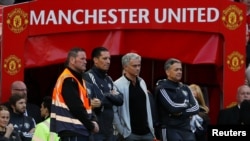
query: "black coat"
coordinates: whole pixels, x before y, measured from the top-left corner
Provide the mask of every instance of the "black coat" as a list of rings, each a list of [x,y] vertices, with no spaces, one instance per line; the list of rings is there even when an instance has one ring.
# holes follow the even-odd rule
[[[222,125],[239,125],[240,123],[239,118],[239,114],[240,110],[238,106],[239,105],[235,105],[235,106],[228,108],[220,110],[218,117],[217,124]]]
[[[107,135],[112,135],[113,133],[113,121],[114,115],[113,106],[121,106],[123,103],[123,94],[121,93],[117,94],[119,95],[114,95],[110,93],[110,91],[116,89],[110,76],[107,75],[105,71],[100,70],[95,67],[91,68],[91,69],[84,73],[83,78],[88,82],[94,85],[95,89],[99,91],[92,94],[91,95],[92,98],[97,98],[101,100],[101,107],[99,108],[95,108],[94,111],[96,115],[100,130],[99,133]]]
[[[250,125],[250,100],[244,100],[241,104],[240,113],[239,111],[239,116],[240,124],[245,125]]]

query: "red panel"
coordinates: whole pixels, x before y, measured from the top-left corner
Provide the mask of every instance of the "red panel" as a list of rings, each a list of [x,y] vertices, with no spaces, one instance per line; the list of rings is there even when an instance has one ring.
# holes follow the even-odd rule
[[[184,62],[192,64],[215,64],[221,67],[222,63],[222,57],[218,55],[222,53],[222,46],[219,46],[220,36],[216,34],[196,32],[161,31],[142,30],[140,31],[126,31],[101,31],[83,32],[69,33],[46,36],[29,37],[27,41],[26,47],[25,58],[26,60],[25,65],[27,68],[34,67],[39,67],[48,65],[52,64],[61,63],[65,60],[67,52],[71,47],[76,46],[80,46],[86,49],[88,55],[90,58],[90,53],[93,47],[98,46],[104,46],[110,49],[112,55],[120,55],[124,54],[128,52],[136,52],[140,54],[144,57],[148,58],[164,60],[171,57],[175,57],[180,59]],[[65,40],[66,38],[67,42],[61,42]]]
[[[232,1],[205,0],[201,2],[196,0],[174,0],[159,0],[155,2],[151,0],[137,0],[136,2],[124,0],[117,1],[109,0],[82,0],[66,1],[62,2],[58,0],[48,1],[39,0],[26,3],[4,7],[3,12],[3,30],[1,56],[1,100],[6,100],[9,95],[9,87],[12,81],[18,79],[24,79],[24,69],[30,67],[44,66],[46,65],[63,62],[66,55],[66,51],[73,46],[81,46],[87,49],[88,57],[92,47],[102,45],[107,46],[111,51],[111,55],[121,55],[129,51],[136,51],[144,57],[164,60],[170,57],[175,57],[181,59],[184,63],[199,64],[213,64],[218,67],[216,75],[217,83],[220,83],[220,87],[224,96],[223,105],[227,105],[233,101],[236,88],[244,82],[245,58],[245,41],[240,39],[245,39],[246,26],[246,7],[242,4],[231,2]],[[178,14],[178,11],[182,14],[178,20],[164,16],[167,20],[161,23],[155,19],[161,17],[168,12]],[[90,21],[86,21],[86,12],[98,12]],[[148,13],[146,20],[138,17],[141,15],[140,10]],[[13,64],[13,58],[17,68],[9,64]],[[231,12],[236,16],[230,19]],[[114,17],[119,19],[113,23]],[[160,10],[160,13],[156,14],[156,10]],[[209,19],[218,17],[213,21]],[[195,12],[190,12],[190,7]],[[113,9],[118,12],[112,13]]]

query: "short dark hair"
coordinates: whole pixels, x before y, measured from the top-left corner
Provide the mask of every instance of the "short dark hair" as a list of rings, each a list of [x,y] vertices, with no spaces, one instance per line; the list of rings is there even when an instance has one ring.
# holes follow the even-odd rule
[[[171,58],[167,60],[164,65],[164,70],[168,70],[172,64],[173,65],[175,63],[181,63],[181,61],[175,58]]]
[[[98,57],[101,55],[101,52],[106,51],[108,52],[109,50],[107,48],[103,47],[97,47],[93,49],[91,55],[92,60],[93,58]]]
[[[68,53],[67,58],[65,64],[65,66],[68,66],[70,58],[71,57],[76,57],[78,52],[82,52],[81,51],[85,52],[86,51],[82,48],[78,47],[75,47],[71,49]]]
[[[42,99],[44,100],[42,102],[45,109],[46,107],[49,111],[50,114],[51,110],[52,100],[51,96],[46,96]]]
[[[20,100],[21,99],[26,99],[26,97],[24,95],[14,94],[10,96],[9,101],[10,105],[16,105],[16,102]]]

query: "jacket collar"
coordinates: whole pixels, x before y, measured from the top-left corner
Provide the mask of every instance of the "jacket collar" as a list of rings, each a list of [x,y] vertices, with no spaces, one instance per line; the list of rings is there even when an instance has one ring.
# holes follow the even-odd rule
[[[72,69],[68,67],[66,68],[70,70],[69,71],[80,81],[78,82],[82,82],[82,76],[83,74],[75,71]]]
[[[108,76],[106,71],[100,69],[95,66],[93,66],[92,69],[93,72],[99,77],[104,79],[105,78]]]

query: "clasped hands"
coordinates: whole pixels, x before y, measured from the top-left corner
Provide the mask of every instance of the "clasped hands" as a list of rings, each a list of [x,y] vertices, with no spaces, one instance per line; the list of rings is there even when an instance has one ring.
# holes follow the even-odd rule
[[[97,108],[101,106],[101,102],[100,99],[96,98],[92,98],[94,99],[91,99],[91,104],[92,108]]]

